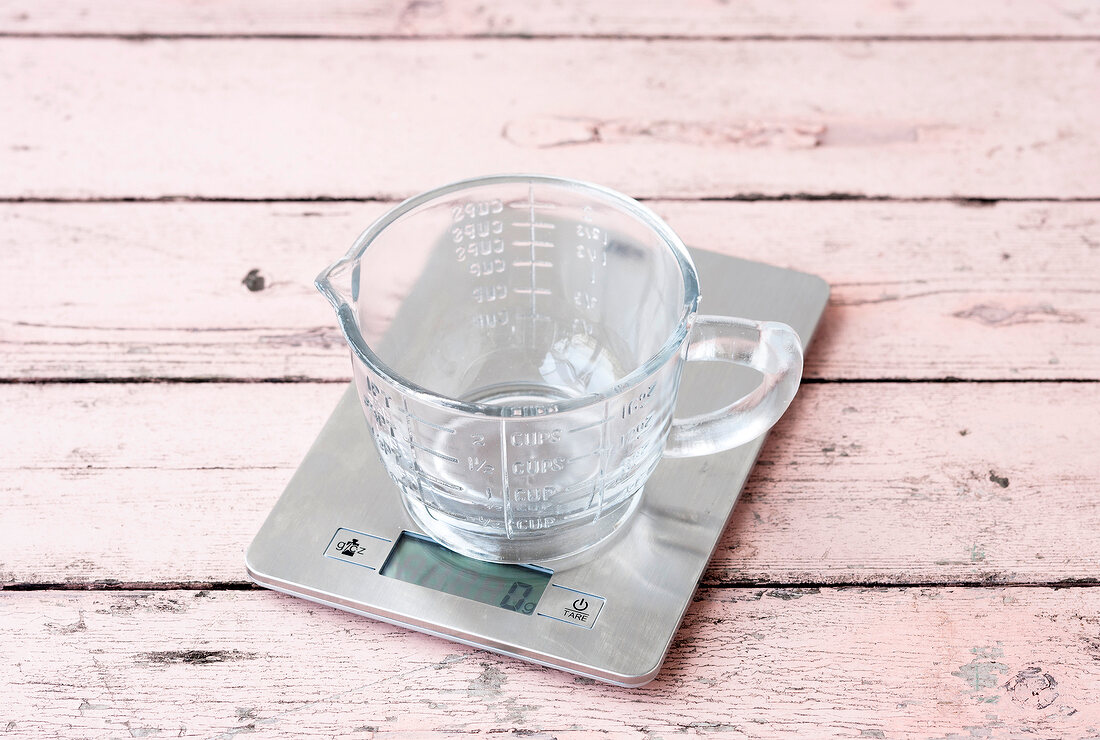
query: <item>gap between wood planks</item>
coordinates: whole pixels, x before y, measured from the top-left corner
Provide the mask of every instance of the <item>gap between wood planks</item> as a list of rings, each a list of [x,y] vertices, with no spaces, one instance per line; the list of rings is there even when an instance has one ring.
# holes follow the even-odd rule
[[[268,33],[198,33],[22,32],[0,32],[0,38],[39,39],[115,40],[139,42],[163,40],[171,41],[186,40],[234,41],[245,40],[316,41],[434,41],[438,42],[479,40],[488,41],[552,41],[556,40],[573,41],[728,42],[824,43],[845,42],[1028,42],[1051,43],[1100,41],[1100,35],[1069,36],[1054,34],[1014,35],[1008,34],[950,34],[944,35],[922,34],[888,34],[867,36],[844,34],[724,34],[702,35],[678,34],[604,33],[579,34],[563,33],[536,34],[519,32],[495,33],[393,35],[387,34]]]
[[[139,377],[117,376],[80,378],[56,377],[0,377],[0,385],[111,384],[259,384],[263,383],[280,384],[308,383],[315,384],[344,384],[352,382],[350,378],[332,378],[301,376],[284,376],[249,378],[230,376],[204,376],[186,377],[152,376]],[[964,378],[946,376],[942,377],[920,378],[889,377],[881,378],[838,378],[804,377],[801,381],[802,385],[849,384],[959,384],[963,383],[982,384],[1081,384],[1100,383],[1100,378],[1061,378],[1039,379],[1015,378]]]
[[[799,192],[782,194],[749,193],[711,196],[669,196],[665,195],[636,197],[639,202],[832,202],[934,203],[954,204],[963,207],[993,207],[1000,203],[1100,203],[1100,196],[1042,197],[982,196],[918,196],[910,197],[840,192],[816,194]],[[235,204],[362,203],[397,204],[410,197],[412,193],[405,195],[392,194],[360,197],[328,196],[255,198],[228,196],[187,196],[183,195],[75,197],[0,196],[0,204],[130,204],[223,203]]]
[[[765,582],[699,583],[696,590],[763,590],[775,592],[778,598],[796,598],[804,592],[853,589],[868,590],[939,588],[991,589],[1000,588],[1051,589],[1086,588],[1100,586],[1100,578],[1072,578],[1046,582],[1011,583],[977,580],[954,580],[939,582],[882,582],[824,583],[802,582],[797,583]],[[109,579],[82,583],[53,582],[19,583],[0,586],[0,592],[81,591],[255,591],[259,592],[269,590],[250,581],[204,582],[124,582]]]

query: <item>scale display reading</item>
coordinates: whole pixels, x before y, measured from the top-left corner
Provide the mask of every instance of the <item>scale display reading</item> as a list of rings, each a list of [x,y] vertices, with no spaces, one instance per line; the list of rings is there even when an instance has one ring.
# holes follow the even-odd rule
[[[404,531],[380,571],[382,575],[526,615],[532,614],[552,575],[549,570],[527,566],[482,562],[460,555],[429,539]]]

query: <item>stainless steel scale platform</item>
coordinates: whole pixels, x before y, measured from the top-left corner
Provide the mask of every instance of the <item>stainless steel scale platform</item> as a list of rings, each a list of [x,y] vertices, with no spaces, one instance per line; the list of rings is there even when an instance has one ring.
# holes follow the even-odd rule
[[[663,460],[647,484],[640,507],[622,529],[600,545],[572,559],[521,566],[485,564],[451,552],[424,536],[405,512],[397,490],[381,466],[353,387],[348,389],[247,551],[246,564],[250,577],[260,585],[298,597],[484,649],[623,686],[640,686],[656,675],[762,445],[763,438],[731,451],[704,457]],[[793,326],[807,346],[828,300],[829,286],[817,276],[691,249],[700,276],[702,313],[781,321]],[[752,374],[722,363],[689,363],[678,399],[679,415],[711,409],[745,394],[757,381]]]

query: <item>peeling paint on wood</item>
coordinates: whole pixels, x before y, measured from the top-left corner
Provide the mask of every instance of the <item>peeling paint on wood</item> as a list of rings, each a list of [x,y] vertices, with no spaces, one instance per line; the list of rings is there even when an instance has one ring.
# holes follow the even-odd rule
[[[700,38],[822,36],[873,37],[983,36],[1080,36],[1100,34],[1100,12],[1089,0],[1060,0],[1042,3],[996,0],[895,2],[788,0],[781,4],[756,0],[740,0],[734,3],[685,0],[674,5],[647,4],[643,14],[632,0],[608,0],[595,4],[581,0],[541,0],[525,3],[522,11],[505,0],[481,0],[474,4],[439,0],[326,0],[304,4],[282,0],[220,0],[214,7],[181,0],[136,5],[120,0],[99,0],[93,3],[62,0],[8,0],[0,6],[0,33],[210,34],[217,35],[268,34],[405,37],[444,36],[683,36]]]
[[[398,198],[448,181],[490,171],[540,171],[600,182],[637,197],[842,196],[858,197],[1094,198],[1100,195],[1100,169],[1081,164],[1100,160],[1100,100],[1094,85],[1100,45],[1089,43],[977,42],[717,42],[586,40],[327,41],[255,39],[247,42],[95,40],[8,38],[0,42],[0,68],[21,70],[0,78],[0,97],[21,115],[0,118],[0,195],[9,198]],[[513,121],[592,120],[611,138],[578,146],[520,145],[502,133]],[[187,131],[187,146],[179,146],[178,131]]]
[[[824,124],[775,122],[767,123],[752,121],[723,121],[701,122],[663,119],[659,120],[604,120],[585,118],[541,117],[529,119],[510,121],[504,125],[503,136],[518,146],[541,149],[601,143],[624,144],[645,140],[707,147],[711,149],[729,147],[761,147],[812,148],[822,143],[826,128]]]
[[[166,650],[140,654],[140,659],[150,663],[163,665],[176,664],[203,665],[227,661],[246,660],[254,660],[257,656],[253,653],[236,650]]]
[[[957,318],[977,320],[988,326],[1004,327],[1027,323],[1082,323],[1086,320],[1080,315],[1058,310],[1050,304],[1043,304],[1008,308],[1002,305],[993,305],[981,304],[953,314]]]
[[[349,378],[347,349],[332,311],[312,286],[313,277],[387,207],[381,204],[76,204],[0,205],[0,274],[15,276],[0,295],[4,352],[0,354],[0,378],[103,378]],[[940,203],[685,203],[658,201],[651,204],[688,243],[820,274],[832,285],[832,301],[806,364],[808,378],[883,378],[1100,379],[1100,251],[1087,245],[1100,240],[1100,204],[1002,204],[977,211]],[[63,243],[67,268],[50,274],[50,291],[40,290],[39,257]],[[241,278],[259,265],[268,282],[255,294],[241,286]],[[169,289],[153,276],[172,275]],[[703,306],[712,290],[703,277]],[[1006,248],[1017,255],[1010,261],[1000,259]]]
[[[649,738],[668,735],[804,737],[1082,737],[1100,722],[1100,662],[1082,648],[1100,620],[1100,589],[999,588],[821,589],[795,600],[764,598],[760,589],[703,589],[690,609],[657,681],[637,691],[612,687],[270,593],[213,592],[180,612],[138,613],[113,607],[140,594],[74,593],[0,594],[0,707],[22,736],[82,736],[159,727],[163,736],[231,736],[251,726],[256,732],[327,738],[373,732],[382,737],[456,736]],[[44,625],[71,622],[82,611],[88,624],[87,633],[55,635]],[[243,655],[250,659],[204,660],[201,655]]]
[[[763,583],[779,585],[768,597],[800,601],[807,592],[784,584],[857,583],[1036,583],[1096,578],[1095,557],[1100,550],[1100,512],[1091,493],[1100,487],[1100,458],[1094,454],[1099,384],[1001,384],[933,384],[840,384],[806,385],[769,440],[705,577],[705,583]],[[111,587],[135,583],[196,584],[243,581],[243,552],[343,391],[341,384],[96,384],[0,386],[0,433],[5,451],[4,489],[11,504],[0,518],[0,584],[49,583]],[[179,608],[175,601],[159,599],[132,607],[152,612]],[[41,542],[66,542],[50,559],[41,556]],[[156,532],[158,546],[152,548],[141,533]]]

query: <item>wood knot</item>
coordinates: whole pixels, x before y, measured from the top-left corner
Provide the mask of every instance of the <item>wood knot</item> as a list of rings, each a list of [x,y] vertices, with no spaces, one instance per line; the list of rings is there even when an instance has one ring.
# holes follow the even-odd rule
[[[266,283],[264,276],[260,274],[260,269],[251,269],[242,280],[242,284],[251,292],[258,292],[264,290]]]
[[[1027,667],[1003,685],[1014,702],[1032,706],[1037,709],[1043,709],[1051,705],[1060,695],[1054,690],[1058,683],[1050,674],[1046,673],[1039,667]]]

